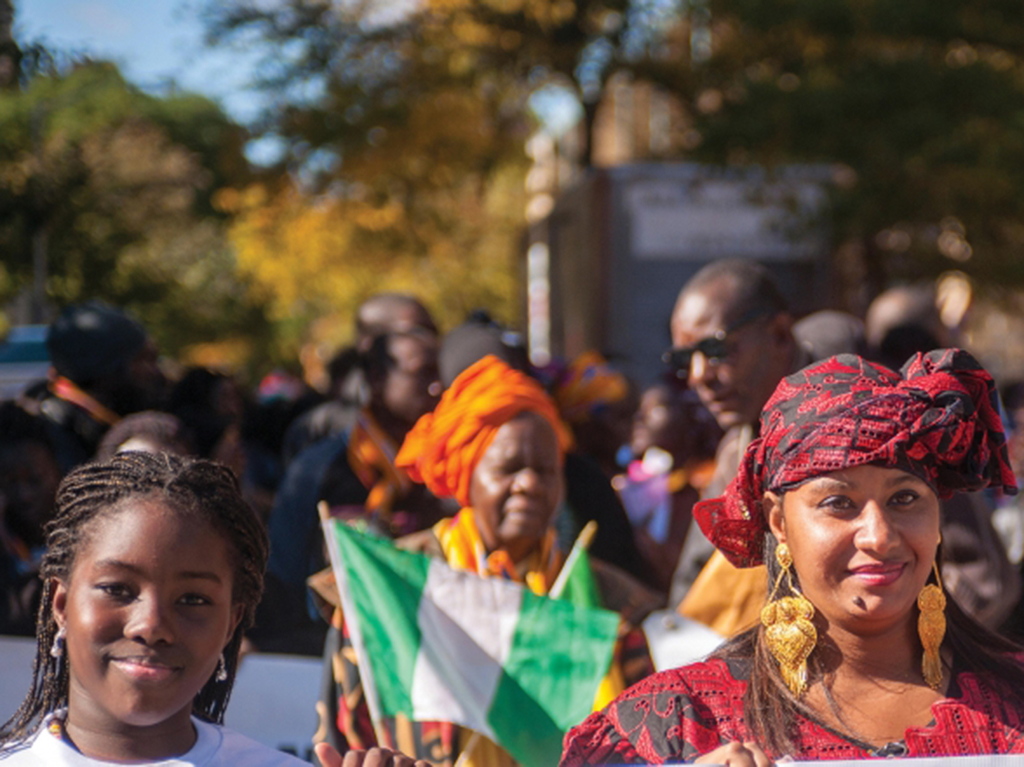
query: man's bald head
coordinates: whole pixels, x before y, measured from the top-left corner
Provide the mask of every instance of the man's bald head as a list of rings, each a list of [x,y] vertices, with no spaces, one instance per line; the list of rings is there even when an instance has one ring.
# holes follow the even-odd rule
[[[357,348],[364,352],[368,350],[377,336],[394,333],[406,333],[417,330],[426,331],[436,336],[437,328],[429,312],[420,301],[411,295],[396,293],[381,293],[372,296],[361,304],[356,313]]]
[[[688,295],[701,293],[717,304],[726,322],[734,322],[743,315],[754,313],[766,315],[790,311],[787,303],[770,272],[762,265],[753,261],[738,259],[723,259],[711,263],[700,270],[683,286],[676,303],[677,311]]]
[[[671,332],[674,348],[693,352],[689,369],[681,372],[723,429],[756,422],[763,406],[782,377],[790,373],[796,356],[796,344],[791,331],[792,323],[786,302],[768,271],[758,264],[749,261],[727,260],[713,263],[698,272],[682,289],[671,319]],[[706,343],[712,339],[725,344],[726,354],[705,356]]]

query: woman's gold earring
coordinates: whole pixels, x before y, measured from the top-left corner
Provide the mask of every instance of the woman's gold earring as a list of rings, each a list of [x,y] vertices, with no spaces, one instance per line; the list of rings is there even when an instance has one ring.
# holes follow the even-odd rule
[[[944,612],[946,605],[946,600],[937,563],[933,563],[936,584],[926,584],[919,594],[917,602],[919,609],[918,630],[924,651],[922,662],[922,670],[925,681],[932,689],[937,690],[941,687],[943,676],[940,648],[946,632],[946,620]]]
[[[812,621],[815,612],[812,604],[793,584],[791,569],[792,557],[786,544],[781,542],[776,548],[776,559],[781,568],[768,602],[761,612],[760,620],[764,628],[765,642],[778,663],[783,680],[794,695],[799,698],[807,687],[807,660],[816,645],[817,633]],[[784,574],[787,578],[790,590],[795,595],[774,599]]]

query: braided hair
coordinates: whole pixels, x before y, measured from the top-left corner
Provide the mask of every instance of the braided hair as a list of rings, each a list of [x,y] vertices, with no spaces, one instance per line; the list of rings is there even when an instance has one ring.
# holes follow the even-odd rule
[[[231,544],[233,575],[233,603],[245,605],[244,615],[223,652],[227,679],[219,682],[213,674],[193,699],[193,714],[206,721],[222,723],[238,666],[239,649],[245,632],[252,624],[256,607],[262,594],[264,572],[268,554],[267,535],[259,519],[242,497],[235,477],[227,468],[213,462],[159,453],[123,452],[109,460],[80,466],[66,476],[57,492],[55,517],[47,524],[47,546],[39,571],[44,584],[36,631],[37,645],[31,688],[19,709],[0,729],[0,747],[23,740],[33,733],[45,716],[68,705],[69,670],[66,651],[51,655],[58,629],[53,613],[53,598],[57,578],[67,583],[83,543],[88,541],[89,523],[130,499],[157,498],[180,514],[195,515],[212,525]]]

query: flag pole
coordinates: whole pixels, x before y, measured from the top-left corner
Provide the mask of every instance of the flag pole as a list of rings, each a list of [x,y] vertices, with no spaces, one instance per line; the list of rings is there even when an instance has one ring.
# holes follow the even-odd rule
[[[470,753],[474,750],[481,737],[479,732],[474,731],[472,735],[467,742],[465,748],[461,751],[459,756],[455,763],[454,767],[466,767]]]
[[[365,698],[372,722],[378,745],[384,747],[389,746],[390,740],[384,723],[379,699],[372,670],[367,657],[360,630],[356,610],[352,603],[344,567],[342,565],[340,552],[331,530],[332,517],[327,502],[322,500],[316,505],[328,548],[333,572],[337,582],[339,596],[342,602],[343,621],[348,628],[356,654],[356,658]],[[336,524],[345,524],[338,520]]]
[[[568,581],[569,575],[578,558],[588,549],[597,531],[597,522],[591,519],[583,528],[576,540],[552,587],[549,591],[548,596],[555,599],[560,598]]]

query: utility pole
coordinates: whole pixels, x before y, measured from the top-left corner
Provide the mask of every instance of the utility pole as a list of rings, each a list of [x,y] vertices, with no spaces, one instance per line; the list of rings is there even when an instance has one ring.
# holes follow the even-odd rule
[[[0,0],[0,90],[16,90],[20,84],[20,75],[21,51],[13,37],[14,8],[13,0]],[[47,321],[46,288],[48,237],[48,226],[46,222],[39,222],[32,235],[31,247],[32,251],[33,276],[31,296],[31,323],[41,323]],[[31,114],[31,131],[34,153],[38,164],[42,163],[43,151],[43,138],[42,134],[44,115],[38,107]]]
[[[13,38],[13,31],[14,11],[13,0],[0,0],[0,89],[16,89],[19,84],[19,72],[21,53],[19,48]]]
[[[39,185],[35,184],[36,194],[35,205],[40,219],[36,221],[31,243],[33,276],[31,298],[31,323],[40,324],[48,322],[46,287],[48,266],[49,214],[42,209],[42,202],[39,198]],[[46,102],[40,102],[33,110],[31,116],[31,134],[38,174],[44,162],[43,130],[47,107]]]

